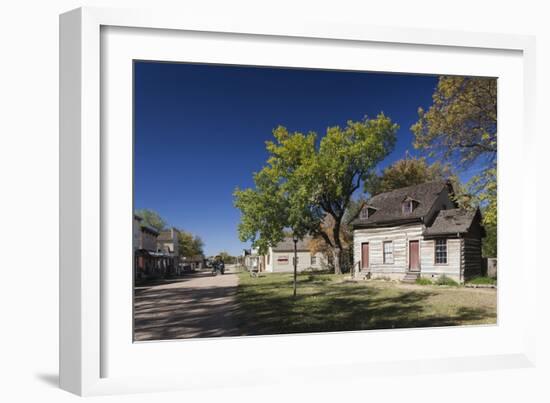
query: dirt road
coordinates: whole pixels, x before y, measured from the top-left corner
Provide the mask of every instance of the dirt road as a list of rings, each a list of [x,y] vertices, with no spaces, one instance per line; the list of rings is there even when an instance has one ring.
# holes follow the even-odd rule
[[[166,280],[151,286],[140,286],[135,288],[135,341],[179,339],[201,337],[210,337],[233,336],[239,335],[235,320],[235,313],[237,306],[235,295],[238,283],[238,276],[228,267],[226,274],[214,276],[208,271],[193,273],[178,279]]]

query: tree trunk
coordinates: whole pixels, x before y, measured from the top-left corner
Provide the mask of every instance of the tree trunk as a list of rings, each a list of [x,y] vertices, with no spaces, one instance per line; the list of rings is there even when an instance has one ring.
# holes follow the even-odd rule
[[[342,245],[340,239],[340,235],[341,217],[335,217],[335,223],[333,229],[334,246],[333,250],[334,264],[334,270],[335,274],[342,274],[341,265],[341,257]]]
[[[333,247],[333,255],[334,273],[337,274],[342,274],[341,267],[341,249],[337,247]]]

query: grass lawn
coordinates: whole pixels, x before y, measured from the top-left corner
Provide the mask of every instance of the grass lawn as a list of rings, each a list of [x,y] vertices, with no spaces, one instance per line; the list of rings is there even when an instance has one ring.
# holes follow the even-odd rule
[[[292,274],[266,274],[256,278],[251,278],[247,272],[241,272],[239,276],[239,284],[237,296],[240,307],[238,320],[242,335],[251,335],[377,329],[484,324],[496,324],[496,290],[409,284],[381,281],[371,281],[355,282],[345,281],[344,277],[331,274],[306,273],[298,275],[298,296],[294,299],[292,295]]]
[[[496,285],[497,283],[497,279],[488,277],[483,277],[479,276],[481,277],[476,277],[466,282],[469,284],[482,285]]]

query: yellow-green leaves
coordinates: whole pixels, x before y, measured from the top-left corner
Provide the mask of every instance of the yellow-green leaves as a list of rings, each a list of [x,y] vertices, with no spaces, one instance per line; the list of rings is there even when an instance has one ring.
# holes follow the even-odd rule
[[[250,240],[257,246],[264,249],[282,239],[284,230],[289,229],[302,236],[308,233],[331,232],[334,245],[341,250],[340,226],[353,194],[381,160],[385,158],[393,149],[398,125],[392,122],[390,118],[381,113],[374,119],[366,118],[360,121],[348,121],[345,127],[329,127],[317,145],[317,133],[289,132],[285,127],[279,126],[273,130],[273,140],[265,143],[269,156],[264,167],[254,177],[255,189],[235,190],[235,206],[241,210],[241,222],[239,226],[239,238],[244,241]],[[327,215],[331,215],[333,224],[331,230],[321,225]]]
[[[178,247],[180,256],[193,257],[199,255],[203,255],[203,248],[204,244],[202,240],[199,236],[191,234],[192,233],[182,230],[178,231]]]
[[[496,228],[497,216],[496,197],[497,193],[496,170],[497,138],[497,80],[493,78],[480,78],[444,76],[439,79],[437,88],[432,96],[433,102],[428,111],[418,108],[418,121],[410,127],[415,136],[415,148],[423,150],[431,157],[439,157],[442,161],[455,163],[453,167],[457,171],[473,167],[482,172],[471,179],[467,185],[469,203],[480,206],[491,245],[488,246],[489,240],[484,243],[484,252],[488,255],[496,256]]]
[[[412,125],[411,129],[415,136],[414,146],[418,149],[422,149],[446,160],[458,161],[465,168],[471,165],[481,156],[496,161],[497,119],[497,80],[493,78],[479,78],[443,76],[439,78],[438,86],[433,95],[433,103],[428,110],[418,109],[418,121]]]

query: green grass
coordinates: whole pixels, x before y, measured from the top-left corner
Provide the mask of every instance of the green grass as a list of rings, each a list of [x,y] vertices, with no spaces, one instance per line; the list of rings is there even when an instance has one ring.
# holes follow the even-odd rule
[[[436,280],[435,284],[439,285],[448,286],[458,287],[459,285],[456,281],[451,278],[446,276],[447,275],[442,275]]]
[[[476,277],[471,279],[467,281],[468,284],[485,285],[496,285],[498,281],[494,278],[488,277],[483,277],[479,276],[481,277]]]
[[[295,299],[292,295],[292,274],[266,274],[257,278],[252,278],[246,273],[239,273],[240,282],[237,292],[239,305],[238,322],[242,334],[274,334],[400,328],[478,324],[496,324],[496,293],[494,289],[453,288],[425,287],[420,285],[369,281],[359,282],[345,281],[344,277],[331,274],[298,274],[298,294]]]
[[[420,277],[416,279],[415,283],[419,285],[432,285],[433,283],[430,279],[421,277]]]

